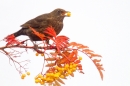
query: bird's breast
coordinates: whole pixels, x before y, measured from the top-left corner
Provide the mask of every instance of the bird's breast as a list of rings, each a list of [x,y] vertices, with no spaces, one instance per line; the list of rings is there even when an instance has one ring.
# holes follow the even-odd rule
[[[52,23],[52,27],[53,27],[57,35],[60,33],[63,27],[63,23],[60,21],[56,21],[55,19]]]

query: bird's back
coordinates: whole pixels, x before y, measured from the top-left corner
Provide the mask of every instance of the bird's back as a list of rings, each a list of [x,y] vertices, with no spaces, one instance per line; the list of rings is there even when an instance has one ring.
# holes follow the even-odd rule
[[[43,14],[36,17],[28,21],[21,25],[22,28],[27,28],[28,30],[29,26],[33,28],[37,28],[37,29],[41,27],[47,27],[49,22],[48,21],[50,20],[51,16],[48,12],[47,14]]]
[[[47,29],[45,28],[52,27],[55,31],[57,36],[59,33],[60,33],[63,27],[63,20],[66,15],[67,11],[66,11],[62,9],[56,9],[52,11],[53,12],[43,14],[36,17],[28,21],[21,25],[22,28],[18,31],[14,33],[14,36],[17,37],[21,35],[26,35],[33,39],[35,39],[35,41],[39,40],[40,38],[35,35],[29,27],[31,27],[36,30],[36,31],[45,35],[46,36],[47,36],[49,35],[44,33],[44,31]]]

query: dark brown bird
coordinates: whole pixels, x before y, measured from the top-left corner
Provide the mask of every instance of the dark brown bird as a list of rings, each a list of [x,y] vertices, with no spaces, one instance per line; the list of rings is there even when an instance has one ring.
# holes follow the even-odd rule
[[[63,27],[63,23],[64,17],[68,17],[70,16],[70,12],[69,11],[65,11],[64,9],[57,8],[59,9],[56,9],[49,13],[43,14],[34,18],[35,19],[32,19],[21,25],[22,28],[18,31],[14,33],[7,37],[6,36],[7,41],[9,37],[12,36],[17,37],[23,35],[25,35],[29,37],[31,39],[29,40],[36,41],[40,41],[41,39],[33,33],[32,34],[32,30],[28,28],[31,27],[33,28],[40,33],[43,33],[46,37],[46,34],[44,34],[45,29],[48,27],[52,26],[52,29],[53,27],[57,35],[60,33]]]

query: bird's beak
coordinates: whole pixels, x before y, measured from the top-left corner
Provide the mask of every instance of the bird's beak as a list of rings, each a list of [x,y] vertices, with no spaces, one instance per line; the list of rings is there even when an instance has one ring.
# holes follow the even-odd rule
[[[66,17],[70,17],[71,16],[71,12],[67,11],[66,10],[65,15]]]

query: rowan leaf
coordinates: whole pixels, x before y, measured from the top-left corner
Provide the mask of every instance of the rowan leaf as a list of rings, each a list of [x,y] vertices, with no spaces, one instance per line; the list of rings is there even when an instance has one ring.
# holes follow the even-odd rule
[[[68,57],[70,59],[74,57],[75,53],[76,52],[71,52]]]
[[[36,31],[34,28],[30,27],[29,27],[33,32],[36,36],[38,36],[41,40],[45,40],[45,35]]]
[[[74,63],[78,64],[82,61],[79,60],[76,60]]]
[[[56,65],[55,63],[50,63],[46,64],[46,67],[52,67]]]
[[[56,37],[56,33],[54,29],[55,28],[49,27],[47,28],[45,28],[47,29],[43,32],[46,33],[54,37]]]
[[[101,55],[97,54],[91,54],[92,57],[103,57]]]
[[[68,59],[64,57],[60,60],[60,64],[68,63]]]
[[[99,59],[94,59],[93,62],[101,62],[101,59],[97,60]]]
[[[76,62],[75,59],[76,61],[77,57],[72,57],[70,60],[70,62]]]
[[[80,73],[84,74],[84,72],[80,70]]]
[[[53,85],[53,86],[57,86],[54,82]]]
[[[55,61],[57,59],[55,58],[45,58],[46,61]]]
[[[66,84],[59,78],[58,77],[57,81],[63,84]]]
[[[98,66],[100,67],[96,67],[100,70],[104,70],[105,71],[103,67],[102,66]]]
[[[56,80],[55,81],[56,86],[61,86]]]
[[[74,77],[74,73],[73,72],[70,74],[73,78]]]
[[[70,41],[69,46],[76,46],[78,44],[75,42],[71,42]]]
[[[89,49],[83,49],[82,51],[86,53],[93,53],[93,51]]]
[[[101,70],[98,70],[101,78],[103,81],[103,74]]]

